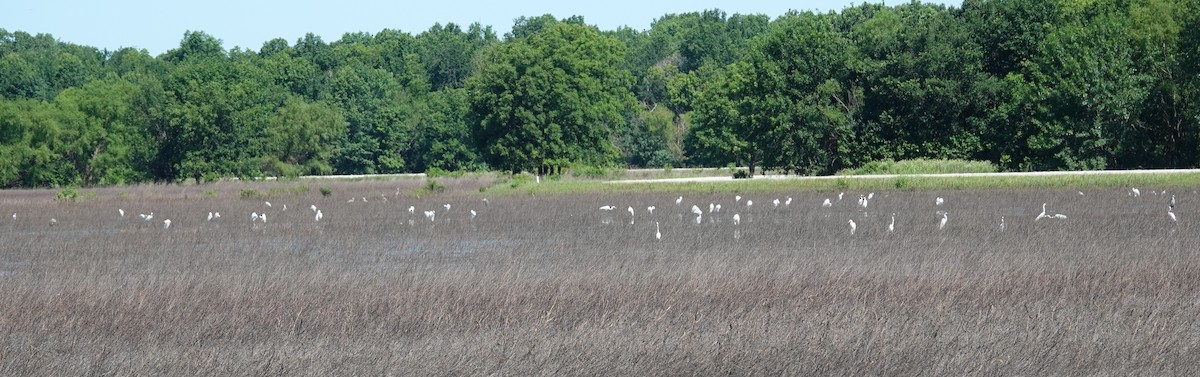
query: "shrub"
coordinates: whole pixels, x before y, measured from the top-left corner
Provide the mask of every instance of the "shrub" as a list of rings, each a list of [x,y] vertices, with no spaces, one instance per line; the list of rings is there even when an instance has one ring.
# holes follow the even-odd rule
[[[997,171],[996,166],[989,161],[973,161],[957,159],[943,159],[939,160],[927,159],[917,159],[897,161],[887,159],[865,163],[857,168],[841,170],[836,174],[841,175],[865,175],[888,174],[936,174],[959,173],[988,173]]]
[[[78,200],[79,194],[77,189],[72,187],[68,187],[60,190],[56,195],[55,200],[58,201],[67,201],[74,202]]]
[[[322,196],[327,198],[331,196],[332,194],[332,190],[328,187],[320,187],[319,190]]]
[[[262,194],[258,191],[254,189],[242,189],[240,192],[240,197],[243,199],[257,199],[262,197]]]
[[[740,169],[736,170],[734,170],[733,174],[733,178],[736,179],[748,179],[752,178],[748,170]]]

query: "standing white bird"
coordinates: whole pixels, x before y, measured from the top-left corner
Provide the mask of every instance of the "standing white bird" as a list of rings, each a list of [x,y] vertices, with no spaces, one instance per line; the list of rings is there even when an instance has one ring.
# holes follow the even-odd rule
[[[827,198],[822,202],[821,207],[824,208],[830,208],[832,205],[831,199]]]
[[[844,193],[845,192],[840,192],[838,196],[838,201],[841,201],[843,199]]]
[[[1132,187],[1131,190],[1131,195],[1134,197],[1140,197],[1140,190],[1135,187]]]
[[[269,207],[273,207],[272,206],[271,202],[267,201],[264,201],[265,206]]]
[[[1065,215],[1063,214],[1057,214],[1053,215],[1053,218],[1058,219],[1065,219],[1069,218]]]
[[[942,218],[939,223],[939,230],[944,230],[945,227],[948,221],[948,212],[943,212],[943,214]]]
[[[1004,232],[1006,228],[1005,222],[1005,218],[1006,217],[1002,216],[998,228],[999,232]]]
[[[314,203],[313,205],[310,205],[310,207],[311,211],[315,213],[317,210],[317,208]]]
[[[680,196],[675,200],[675,204],[680,206],[683,199],[683,198],[684,197]]]
[[[735,203],[740,203],[740,200],[743,198],[739,195],[736,195],[735,198]]]
[[[429,210],[425,211],[424,212],[425,217],[431,221],[435,221],[436,211]]]
[[[259,217],[262,222],[265,223],[267,222],[267,217],[266,213],[264,213],[259,216]]]
[[[787,197],[784,203],[785,207],[790,206],[790,204],[793,200],[792,197]]]
[[[709,206],[708,207],[708,213],[711,214],[713,213],[715,208],[715,204],[710,202]]]
[[[854,235],[857,227],[855,222],[851,219],[849,221],[848,219],[848,223],[850,234],[850,235]]]
[[[1171,204],[1173,207],[1176,203],[1175,195],[1173,193],[1171,196]]]
[[[722,206],[720,204],[716,204],[715,208],[715,212],[719,213],[721,210]]]
[[[893,233],[894,231],[895,217],[895,213],[892,213],[891,218],[891,220],[888,226],[887,231],[889,233]]]
[[[214,217],[212,212],[209,212],[207,217],[207,221],[212,221]]]
[[[149,222],[154,216],[154,212],[152,212],[144,217],[144,221]]]
[[[410,214],[414,214],[415,212],[415,206],[410,206],[408,209],[408,213]]]
[[[656,225],[656,232],[655,234],[656,240],[661,240],[661,234],[659,224],[660,223],[656,221],[655,223]]]
[[[476,211],[474,210],[470,210],[470,220],[473,220],[477,215]]]
[[[752,207],[753,203],[753,201],[751,200],[747,200],[746,206],[747,208]]]
[[[1174,212],[1173,211],[1174,204],[1170,205],[1169,205],[1167,213],[1169,217],[1172,221],[1177,223],[1177,218]]]
[[[631,217],[630,219],[630,223],[631,225],[634,224],[634,220],[635,212],[632,206],[628,206],[628,212],[629,212]]]
[[[214,212],[213,215],[214,219],[219,219],[221,216],[219,212]]]
[[[868,200],[872,200],[874,195],[874,194],[875,193],[871,192],[867,195],[867,198]]]
[[[610,211],[615,210],[616,207],[612,205],[607,205],[599,207],[600,210],[606,211]]]
[[[49,221],[49,226],[53,227],[54,226],[57,224],[57,220],[55,218],[51,218]]]
[[[318,210],[317,209],[315,216],[314,215],[314,220],[315,222],[319,222],[323,217],[323,215],[322,211]]]
[[[732,218],[733,220],[734,225],[739,225],[740,223],[740,215],[738,214],[734,214]]]
[[[451,204],[447,203],[448,204],[444,204],[443,206],[446,212],[449,212],[451,208]]]
[[[647,212],[648,210],[649,215],[653,215],[653,213],[656,208],[656,207],[652,205],[647,207]]]
[[[773,203],[773,207],[776,208],[778,207],[781,201],[777,198],[775,199],[774,199],[772,203]]]
[[[935,205],[940,206],[944,204],[944,199],[941,197],[936,197],[935,200]]]
[[[118,211],[121,217],[124,217],[125,215],[125,211],[122,209],[118,209]]]
[[[288,205],[284,204],[282,206],[282,211],[287,211],[287,206]]]
[[[252,212],[252,222],[257,221],[259,218],[259,214],[258,216],[257,212]]]
[[[171,225],[171,220],[169,219],[165,219],[163,223],[164,230],[169,228]]]
[[[1046,203],[1043,203],[1042,210],[1040,214],[1035,218],[1035,222],[1043,218],[1047,218],[1051,216],[1047,216],[1046,211]]]
[[[348,198],[347,203],[351,203],[355,202],[356,198],[353,198],[353,197],[349,199]]]
[[[698,215],[702,215],[703,212],[702,211],[698,206],[694,205],[693,204],[691,211],[694,214],[700,216]]]
[[[488,199],[486,198],[481,199],[481,200],[485,205],[485,207],[490,207],[490,203]]]

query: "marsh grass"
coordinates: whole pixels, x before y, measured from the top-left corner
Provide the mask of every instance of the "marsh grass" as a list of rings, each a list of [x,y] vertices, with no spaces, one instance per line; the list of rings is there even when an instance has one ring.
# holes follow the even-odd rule
[[[478,189],[489,182],[442,178],[446,192],[417,198],[407,195],[424,182],[328,182],[330,199],[315,190],[273,198],[274,207],[238,196],[242,189],[271,193],[272,183],[126,187],[94,190],[97,200],[57,203],[50,189],[0,192],[0,309],[0,375],[677,375],[681,374],[894,375],[1194,375],[1200,362],[1200,276],[1197,193],[1173,187],[1180,223],[1172,225],[1164,213],[1170,195],[1128,196],[1124,190],[981,190],[878,190],[867,212],[855,208],[856,190],[827,210],[818,205],[836,191],[751,191],[752,208],[736,203],[728,192],[688,193],[677,208],[675,192],[489,196],[486,206]],[[689,208],[722,203],[722,212],[693,223]],[[1033,221],[1043,202],[1070,219]],[[938,210],[950,212],[947,230],[937,230]],[[250,211],[270,213],[267,224],[250,222]],[[792,206],[772,208],[771,199],[793,197]],[[315,204],[327,217],[315,223],[308,205]],[[141,223],[136,213],[155,211],[155,222]],[[221,211],[221,221],[205,222],[208,211]],[[847,219],[858,222],[857,235],[848,236]],[[422,210],[437,210],[436,222],[425,220]],[[884,231],[894,211],[897,233]],[[1007,231],[996,231],[1000,215],[1007,218]],[[620,208],[608,214],[596,208],[609,203]],[[629,225],[628,206],[636,208],[634,223]],[[947,198],[944,206],[933,205],[935,195]],[[744,219],[736,227],[730,220],[735,212]],[[174,219],[167,231],[156,220]],[[664,239],[653,239],[657,220]]]

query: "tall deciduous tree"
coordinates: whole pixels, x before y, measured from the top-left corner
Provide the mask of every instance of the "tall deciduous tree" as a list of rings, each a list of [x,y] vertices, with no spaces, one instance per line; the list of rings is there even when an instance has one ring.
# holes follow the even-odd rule
[[[571,22],[558,22],[485,51],[479,68],[468,82],[475,137],[480,151],[491,166],[512,171],[536,171],[542,173],[576,162],[604,165],[614,163],[619,153],[613,143],[613,133],[624,121],[623,114],[632,106],[631,75],[618,67],[625,48],[618,40],[603,35],[594,28]]]

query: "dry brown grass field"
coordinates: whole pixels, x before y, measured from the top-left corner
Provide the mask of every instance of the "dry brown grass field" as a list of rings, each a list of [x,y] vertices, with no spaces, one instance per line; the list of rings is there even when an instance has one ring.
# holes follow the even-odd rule
[[[686,194],[678,207],[675,194],[591,194],[488,197],[478,189],[485,181],[449,180],[445,192],[415,198],[421,181],[327,182],[334,195],[283,190],[302,183],[226,183],[204,186],[142,186],[82,190],[84,199],[73,204],[54,200],[56,190],[0,191],[0,375],[1062,375],[1198,375],[1200,365],[1200,197],[1190,188],[1133,197],[1124,189],[1049,190],[876,191],[865,212],[855,204],[860,192],[816,192],[747,193],[735,204],[734,193]],[[1034,220],[1043,205],[1069,218]],[[1166,215],[1171,194],[1176,195],[1178,224]],[[252,188],[264,197],[244,200],[239,193]],[[692,204],[705,212],[698,225],[690,212]],[[939,211],[948,211],[946,229],[938,230]],[[251,221],[251,212],[268,213],[268,222]],[[723,206],[719,213],[708,213],[709,202]],[[794,200],[775,209],[771,200]],[[425,210],[437,211],[433,222],[424,217]],[[886,232],[893,212],[896,232]],[[325,216],[316,222],[310,204]],[[207,222],[210,210],[223,216]]]

